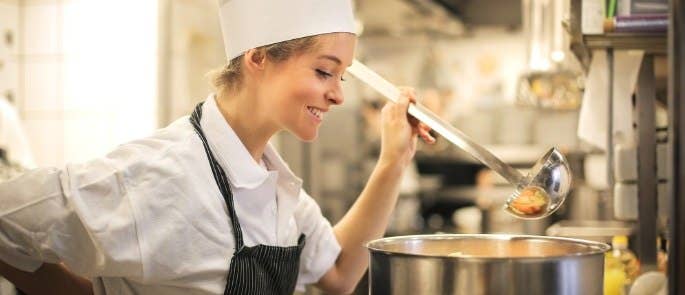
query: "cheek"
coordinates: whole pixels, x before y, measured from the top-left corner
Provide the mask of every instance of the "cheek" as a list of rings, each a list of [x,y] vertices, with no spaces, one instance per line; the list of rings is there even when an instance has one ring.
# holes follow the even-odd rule
[[[298,81],[291,81],[284,103],[294,106],[301,107],[304,105],[321,105],[325,92],[325,85],[319,81],[310,79],[302,79]]]

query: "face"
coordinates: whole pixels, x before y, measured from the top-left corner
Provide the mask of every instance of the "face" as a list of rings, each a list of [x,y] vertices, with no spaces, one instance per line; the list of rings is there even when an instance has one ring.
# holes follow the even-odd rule
[[[304,53],[293,56],[287,60],[279,63],[269,63],[265,69],[262,92],[263,97],[270,102],[268,107],[275,125],[281,130],[287,130],[302,140],[311,141],[317,137],[319,127],[332,106],[342,104],[344,100],[342,91],[343,75],[347,67],[352,63],[356,41],[356,35],[345,33],[332,33],[319,36],[314,49]]]

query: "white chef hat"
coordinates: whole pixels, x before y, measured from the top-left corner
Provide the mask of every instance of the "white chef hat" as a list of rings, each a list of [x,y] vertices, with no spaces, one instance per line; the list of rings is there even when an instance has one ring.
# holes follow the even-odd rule
[[[253,48],[308,36],[337,32],[343,32],[356,33],[351,0],[220,0],[220,19],[227,59],[230,60]]]

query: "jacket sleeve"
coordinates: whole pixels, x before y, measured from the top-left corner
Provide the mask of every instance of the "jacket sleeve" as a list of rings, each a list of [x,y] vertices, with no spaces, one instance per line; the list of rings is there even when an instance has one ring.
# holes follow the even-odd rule
[[[69,166],[63,170],[52,168],[36,169],[10,181],[0,184],[0,259],[21,270],[33,272],[45,262],[50,263],[64,262],[73,272],[85,277],[112,276],[142,277],[142,268],[135,224],[124,183],[123,174],[115,168],[105,158],[82,164]]]
[[[324,217],[318,204],[304,190],[300,190],[300,200],[295,213],[296,222],[299,228],[306,236],[306,243],[300,261],[300,267],[297,285],[297,291],[304,291],[305,285],[315,283],[328,271],[334,266],[335,262],[341,251],[341,248],[335,236],[330,222]]]

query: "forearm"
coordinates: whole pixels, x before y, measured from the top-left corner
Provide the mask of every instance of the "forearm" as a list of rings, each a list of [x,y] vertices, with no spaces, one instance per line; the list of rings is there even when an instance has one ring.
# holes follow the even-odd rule
[[[431,144],[436,140],[428,134],[429,128],[421,126],[416,119],[408,116],[408,110],[410,103],[417,101],[413,89],[403,89],[396,103],[384,105],[381,115],[383,124],[381,135],[382,145],[379,160],[364,190],[348,212],[334,228],[335,235],[342,249],[334,265],[319,281],[317,285],[330,293],[351,293],[368,266],[369,258],[365,243],[371,240],[382,237],[387,227],[392,212],[396,204],[399,193],[399,188],[403,171],[413,158],[416,149],[417,135]]]
[[[0,262],[0,276],[4,277],[25,293],[30,295],[33,294],[73,294],[77,295],[84,294],[93,294],[91,282],[74,274],[69,271],[62,265],[45,263],[39,269],[32,273],[19,270],[1,261]]]
[[[399,188],[402,174],[404,169],[403,165],[396,163],[379,162],[373,172],[365,188],[357,200],[348,212],[334,228],[334,231],[342,250],[336,262],[336,267],[344,286],[355,286],[363,275],[368,266],[368,252],[364,245],[368,241],[382,237],[387,227],[392,212],[396,204],[399,193]]]

